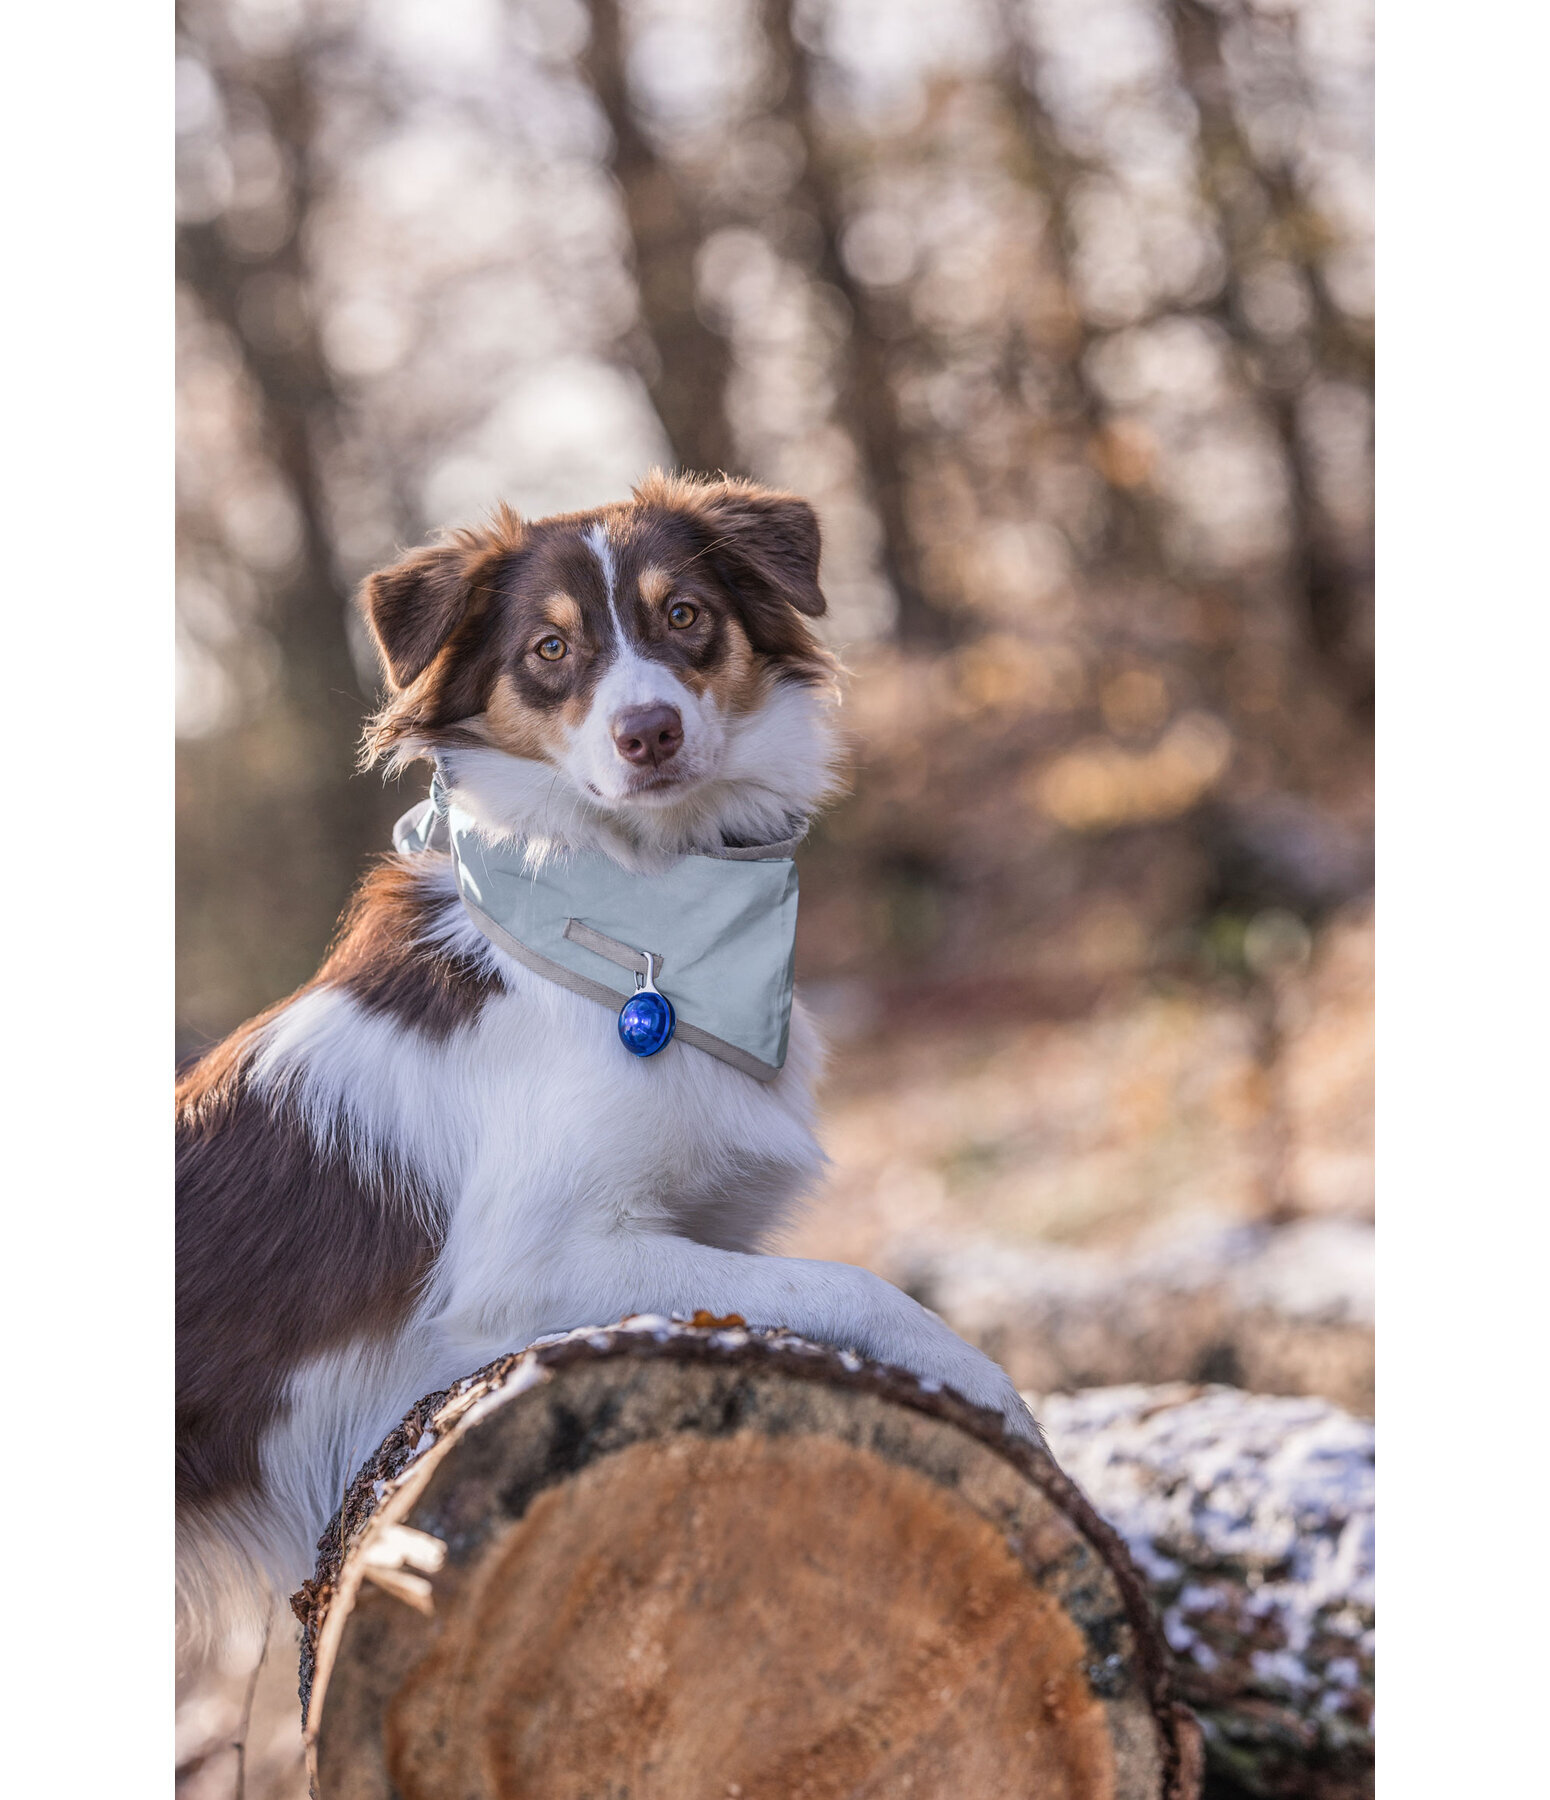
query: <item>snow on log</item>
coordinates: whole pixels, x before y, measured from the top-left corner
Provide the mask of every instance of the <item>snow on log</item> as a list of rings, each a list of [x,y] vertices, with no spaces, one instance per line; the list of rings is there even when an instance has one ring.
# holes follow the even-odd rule
[[[318,1800],[573,1800],[604,1794],[638,1800],[790,1800],[790,1796],[1002,1800],[1191,1800],[1200,1785],[1199,1727],[1172,1698],[1165,1648],[1125,1548],[1046,1453],[1003,1436],[999,1420],[899,1373],[792,1337],[698,1316],[692,1326],[650,1317],[542,1343],[420,1403],[354,1484],[296,1609],[304,1621],[303,1687],[310,1766]]]
[[[1177,1685],[1203,1722],[1209,1767],[1253,1795],[1362,1800],[1373,1792],[1373,1427],[1319,1399],[1252,1395],[1230,1387],[1120,1386],[1048,1397],[1034,1406],[1059,1463],[1124,1537],[1147,1582],[1174,1654]]]

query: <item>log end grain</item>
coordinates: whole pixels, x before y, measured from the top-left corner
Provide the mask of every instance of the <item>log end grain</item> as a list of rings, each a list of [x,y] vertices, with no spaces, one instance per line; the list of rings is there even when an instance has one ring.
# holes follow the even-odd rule
[[[504,1362],[417,1410],[358,1487],[302,1610],[315,1669],[307,1726],[319,1800],[514,1800],[514,1796],[774,1800],[810,1795],[1150,1800],[1195,1793],[1199,1770],[1194,1724],[1173,1704],[1161,1642],[1125,1551],[1047,1455],[1002,1435],[999,1421],[899,1374],[780,1335],[656,1322],[571,1337]]]

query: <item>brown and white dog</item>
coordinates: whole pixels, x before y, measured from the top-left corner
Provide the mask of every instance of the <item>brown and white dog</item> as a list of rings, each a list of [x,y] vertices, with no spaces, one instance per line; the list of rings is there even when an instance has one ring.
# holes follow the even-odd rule
[[[364,878],[330,954],[313,981],[206,1053],[177,1087],[179,1203],[178,1438],[179,1575],[185,1625],[297,1586],[353,1472],[416,1398],[545,1333],[640,1312],[737,1314],[898,1364],[999,1410],[1013,1431],[1036,1431],[1005,1374],[907,1296],[863,1269],[758,1253],[821,1170],[811,1092],[820,1052],[810,1021],[794,1009],[785,1068],[767,1084],[681,1042],[645,1062],[623,1053],[609,1011],[510,960],[466,916],[445,854],[391,855]],[[703,483],[652,475],[628,503],[529,524],[503,509],[487,529],[462,531],[367,580],[361,601],[386,665],[390,696],[367,731],[370,760],[436,756],[455,803],[493,837],[596,850],[647,873],[694,849],[778,840],[820,805],[833,784],[835,667],[806,622],[823,612],[817,519],[803,501],[737,481]]]

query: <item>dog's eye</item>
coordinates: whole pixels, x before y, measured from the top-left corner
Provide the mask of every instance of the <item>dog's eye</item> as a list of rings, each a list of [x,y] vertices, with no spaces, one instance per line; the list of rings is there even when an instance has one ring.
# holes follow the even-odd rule
[[[553,662],[561,659],[567,654],[567,646],[564,640],[555,634],[541,639],[535,647],[538,655],[545,660]]]
[[[667,616],[671,626],[676,629],[685,629],[692,625],[698,616],[698,609],[689,603],[680,601],[669,608]]]

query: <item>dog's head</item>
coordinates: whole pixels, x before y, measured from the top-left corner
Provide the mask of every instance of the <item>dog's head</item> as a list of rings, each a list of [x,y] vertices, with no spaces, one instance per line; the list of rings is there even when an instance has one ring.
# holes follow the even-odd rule
[[[438,756],[461,802],[490,830],[561,842],[607,842],[646,852],[779,837],[823,798],[831,783],[835,663],[806,623],[826,610],[818,583],[819,529],[806,502],[741,481],[701,482],[653,474],[626,504],[528,523],[503,508],[487,528],[461,531],[366,580],[361,603],[385,664],[390,696],[367,730],[369,759]]]

